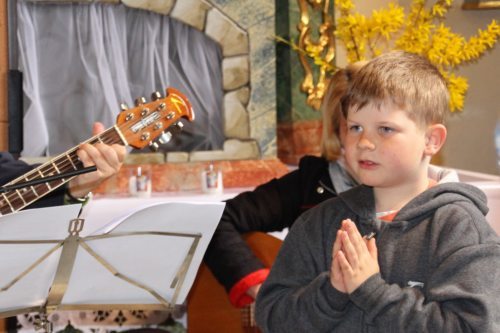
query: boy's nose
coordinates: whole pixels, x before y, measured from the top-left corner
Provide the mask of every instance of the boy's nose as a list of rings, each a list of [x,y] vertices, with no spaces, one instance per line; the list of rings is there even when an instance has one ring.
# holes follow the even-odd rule
[[[372,140],[369,139],[366,134],[363,133],[359,139],[358,144],[358,148],[365,150],[373,150],[375,149],[375,145]]]

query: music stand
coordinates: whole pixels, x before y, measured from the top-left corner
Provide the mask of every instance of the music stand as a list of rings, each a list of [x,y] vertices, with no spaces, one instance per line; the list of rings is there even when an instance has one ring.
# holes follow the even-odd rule
[[[54,310],[171,310],[174,305],[183,303],[194,280],[199,265],[224,208],[224,203],[174,203],[170,202],[146,206],[127,214],[104,229],[84,237],[80,236],[85,220],[72,217],[78,214],[81,205],[65,206],[28,210],[0,217],[0,291],[0,317],[8,317],[27,312],[39,312],[44,320],[40,326],[46,331],[51,332],[50,324],[45,318]]]

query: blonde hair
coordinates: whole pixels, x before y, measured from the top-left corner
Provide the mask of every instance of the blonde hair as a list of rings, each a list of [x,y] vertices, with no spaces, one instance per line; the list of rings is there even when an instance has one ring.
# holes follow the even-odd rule
[[[358,62],[348,65],[346,68],[338,70],[332,77],[329,82],[327,90],[322,105],[322,113],[323,123],[322,138],[321,155],[328,160],[331,161],[337,160],[341,155],[341,144],[339,136],[340,132],[340,121],[343,116],[342,107],[342,100],[347,92],[353,76],[366,62]]]
[[[374,103],[379,109],[385,102],[390,102],[409,113],[410,119],[421,125],[444,123],[446,116],[449,112],[449,94],[445,80],[437,68],[425,58],[418,55],[402,51],[393,51],[381,55],[371,61],[359,71],[352,83],[343,103],[343,110],[345,117],[351,110],[355,112],[368,104]]]

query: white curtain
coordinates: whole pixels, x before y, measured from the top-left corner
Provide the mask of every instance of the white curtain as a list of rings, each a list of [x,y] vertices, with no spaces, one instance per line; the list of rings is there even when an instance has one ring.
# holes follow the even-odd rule
[[[25,100],[23,156],[54,155],[65,151],[90,137],[92,122],[101,121],[108,127],[112,126],[120,110],[119,103],[125,103],[132,107],[136,98],[144,95],[148,101],[152,91],[160,91],[163,95],[166,87],[175,87],[191,100],[197,121],[191,123],[184,121],[185,129],[161,149],[186,151],[220,149],[224,140],[222,120],[222,102],[223,96],[221,67],[222,55],[219,45],[201,32],[166,16],[121,5],[101,4],[65,4],[59,5],[37,4],[24,0],[17,3],[18,18],[19,66],[23,73]]]

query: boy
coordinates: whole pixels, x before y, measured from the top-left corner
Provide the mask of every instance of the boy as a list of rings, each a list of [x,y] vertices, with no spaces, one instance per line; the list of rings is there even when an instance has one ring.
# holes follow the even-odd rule
[[[420,56],[398,51],[382,55],[365,65],[355,78],[344,103],[347,114],[346,161],[363,184],[308,211],[299,218],[288,235],[268,278],[258,294],[256,308],[257,324],[267,332],[500,332],[500,240],[483,217],[487,213],[486,196],[474,186],[458,183],[431,184],[426,176],[431,157],[439,151],[446,138],[446,129],[442,123],[448,111],[448,93],[445,82],[436,68]]]

